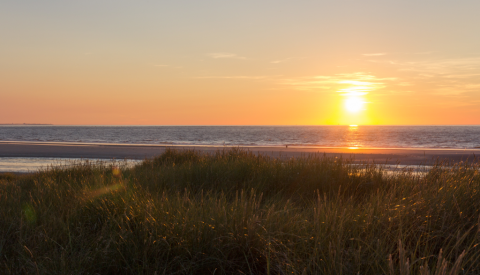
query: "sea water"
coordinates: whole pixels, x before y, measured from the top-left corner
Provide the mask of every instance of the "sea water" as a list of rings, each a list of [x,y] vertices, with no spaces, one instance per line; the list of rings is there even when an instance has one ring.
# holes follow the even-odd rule
[[[480,148],[480,126],[0,126],[0,141],[60,142],[91,143],[155,144],[176,145],[213,145],[244,146],[286,146],[351,147],[378,148],[438,148],[467,149]]]
[[[331,147],[380,148],[463,149],[480,149],[480,126],[62,126],[40,125],[31,126],[25,125],[2,125],[0,129],[0,141],[47,142],[102,143],[131,144],[184,145],[268,146]],[[0,172],[17,172],[30,171],[43,167],[62,164],[62,160],[41,158],[0,158]],[[64,164],[70,160],[63,160]]]

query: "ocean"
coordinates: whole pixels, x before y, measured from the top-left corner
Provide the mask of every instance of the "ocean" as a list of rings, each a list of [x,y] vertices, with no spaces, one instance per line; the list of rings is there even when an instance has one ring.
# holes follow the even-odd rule
[[[137,144],[194,145],[261,146],[282,146],[349,147],[376,148],[439,148],[466,149],[480,148],[480,126],[49,126],[18,126],[0,126],[0,141],[51,142],[100,143]]]
[[[0,130],[0,142],[11,141],[19,141],[28,142],[126,144],[188,145],[241,146],[269,146],[330,147],[379,148],[411,148],[434,149],[480,149],[480,126],[73,126],[29,125],[1,125]],[[21,172],[37,170],[42,167],[64,164],[72,160],[63,160],[32,158],[0,158],[0,172]]]

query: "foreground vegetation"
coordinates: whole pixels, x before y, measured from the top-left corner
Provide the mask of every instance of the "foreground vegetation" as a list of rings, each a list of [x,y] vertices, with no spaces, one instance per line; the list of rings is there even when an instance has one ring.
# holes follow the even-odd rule
[[[425,175],[418,175],[405,170],[392,175],[373,165],[352,165],[349,160],[314,156],[283,161],[238,150],[224,151],[209,156],[192,151],[171,151],[131,168],[102,163],[78,163],[72,167],[52,168],[29,175],[0,175],[0,269],[6,274],[474,274],[480,273],[480,176],[478,163],[458,163],[452,166],[439,163]]]

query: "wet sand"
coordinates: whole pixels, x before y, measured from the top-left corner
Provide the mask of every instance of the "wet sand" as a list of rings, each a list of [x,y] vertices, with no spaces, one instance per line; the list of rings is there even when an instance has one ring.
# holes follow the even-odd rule
[[[467,149],[463,150],[455,149],[402,149],[380,148],[362,148],[358,149],[346,148],[335,148],[301,147],[289,146],[288,148],[282,147],[256,147],[240,146],[239,148],[250,151],[256,154],[263,154],[284,159],[295,157],[305,156],[311,154],[320,154],[329,157],[335,157],[352,158],[358,162],[374,162],[378,164],[427,165],[433,164],[437,160],[456,162],[468,160],[471,161],[479,161],[475,158],[480,155],[480,149]],[[5,142],[0,142],[0,157],[37,157],[60,158],[131,159],[141,159],[150,158],[163,153],[167,148],[171,148],[179,150],[192,149],[203,152],[212,153],[219,150],[227,150],[235,147],[223,146],[179,146],[112,144],[95,144],[61,143]]]

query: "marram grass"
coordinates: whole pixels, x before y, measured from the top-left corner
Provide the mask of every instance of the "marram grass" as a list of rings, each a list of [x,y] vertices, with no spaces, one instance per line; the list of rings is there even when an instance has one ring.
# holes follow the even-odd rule
[[[480,176],[478,163],[437,164],[427,175],[417,175],[406,170],[392,175],[384,173],[381,167],[370,165],[352,165],[350,160],[319,155],[285,161],[234,149],[209,155],[191,151],[168,151],[159,157],[145,161],[132,169],[113,164],[82,162],[70,167],[52,168],[26,175],[0,175],[0,274],[390,274],[480,274]]]

